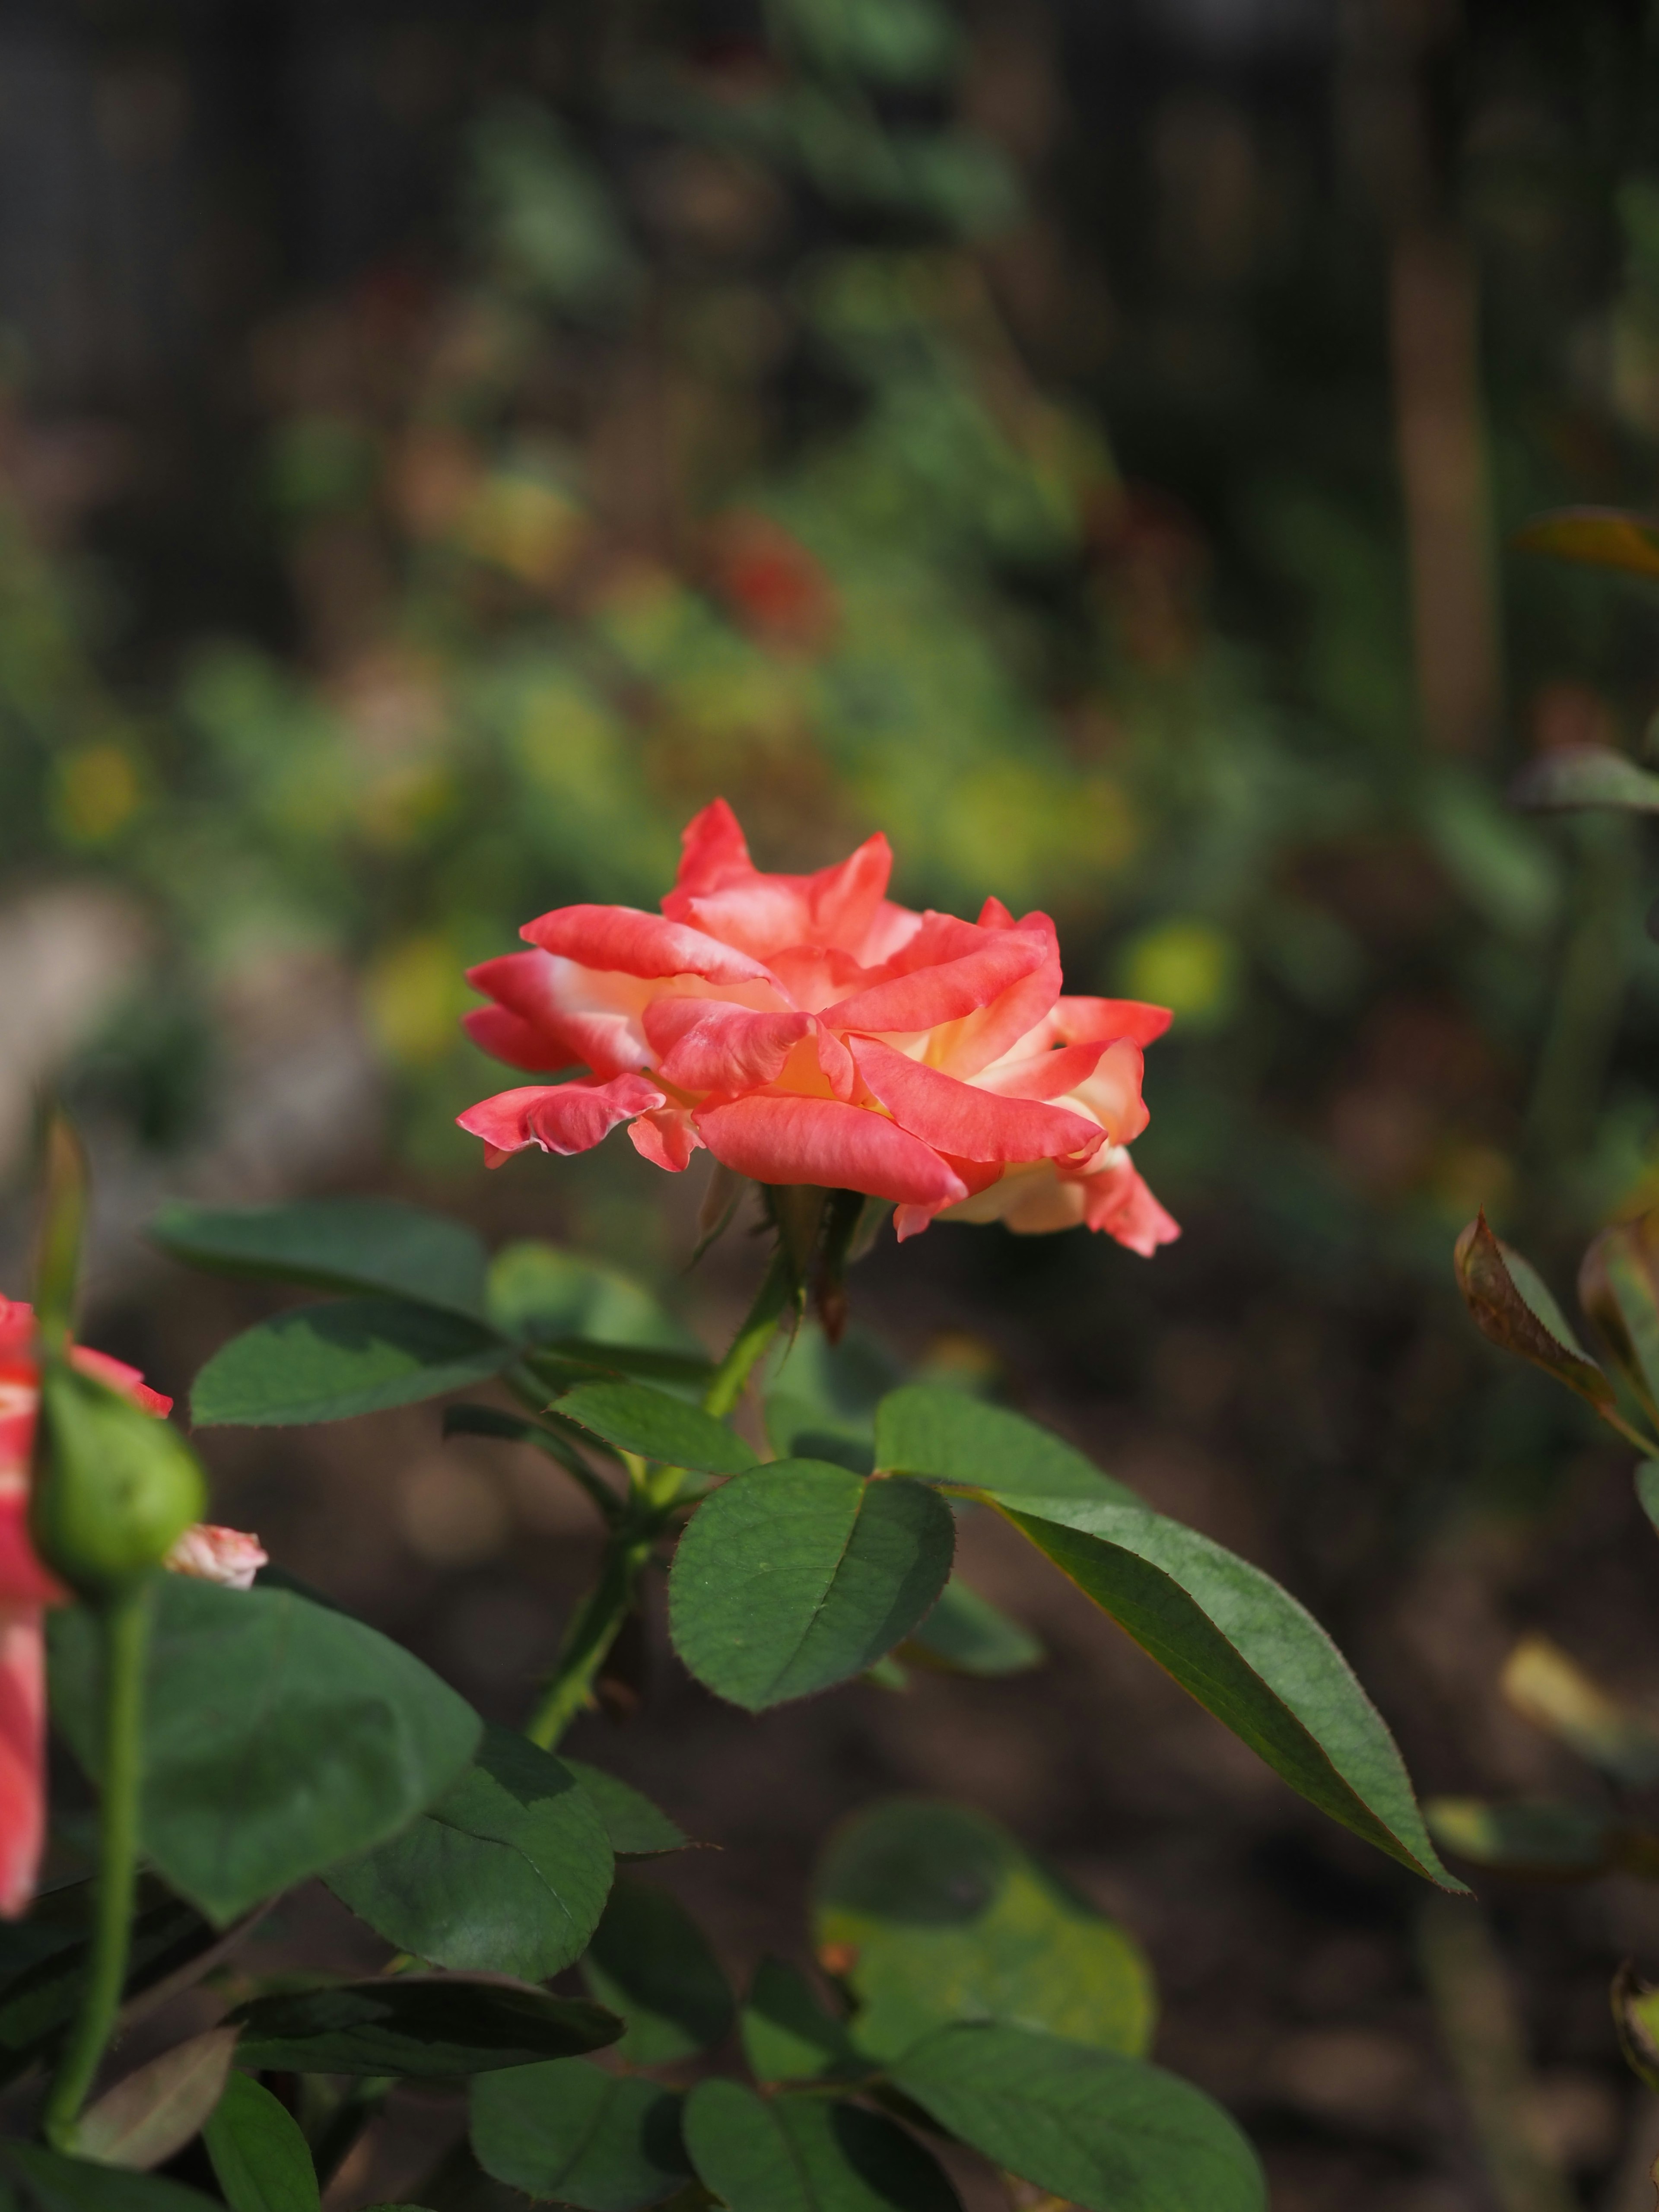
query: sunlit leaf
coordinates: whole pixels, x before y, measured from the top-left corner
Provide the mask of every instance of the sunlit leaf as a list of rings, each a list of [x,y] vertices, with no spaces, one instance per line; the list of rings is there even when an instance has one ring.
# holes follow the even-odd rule
[[[1505,1700],[1525,1719],[1564,1743],[1602,1771],[1624,1783],[1641,1788],[1659,1779],[1659,1719],[1635,1709],[1613,1696],[1547,1638],[1535,1634],[1522,1639],[1509,1656],[1499,1678]]]
[[[871,1480],[827,1462],[780,1460],[727,1484],[702,1503],[680,1540],[671,1577],[671,1627],[675,1648],[692,1673],[716,1693],[752,1711],[824,1689],[862,1672],[915,1629],[945,1586],[954,1547],[954,1522],[945,1503],[921,1485],[901,1480]]]
[[[176,1202],[165,1206],[149,1227],[149,1239],[179,1260],[214,1271],[294,1282],[333,1290],[382,1293],[483,1317],[487,1257],[477,1235],[460,1223],[389,1199],[347,1197],[252,1208],[217,1209]]]
[[[1010,2027],[952,2027],[926,2038],[890,2069],[894,2084],[942,2125],[1006,2171],[1093,2212],[1267,2212],[1265,2179],[1253,2148],[1230,2117],[1194,2087],[1160,2069]]]
[[[1107,1476],[1062,1440],[1022,1417],[940,1386],[909,1385],[891,1393],[880,1402],[876,1420],[877,1465],[884,1470],[985,1491],[1017,1504],[1048,1499],[1138,1501],[1127,1487]]]
[[[892,2059],[934,2028],[956,2021],[1012,2022],[1124,2056],[1140,2056],[1149,2045],[1155,2013],[1152,1976],[1139,1948],[1117,1924],[1071,1894],[993,1820],[963,1806],[906,1797],[854,1815],[833,1837],[815,1877],[813,1932],[821,1959],[836,1963],[860,2005],[850,2031],[858,2047],[874,2059]]]
[[[725,1475],[739,1474],[757,1466],[757,1455],[746,1443],[711,1413],[644,1383],[629,1382],[598,1382],[580,1383],[557,1399],[557,1414],[623,1450],[677,1466]]]
[[[198,1374],[191,1395],[191,1416],[198,1425],[289,1425],[339,1419],[414,1403],[484,1379],[512,1363],[514,1348],[489,1328],[461,1316],[390,1298],[351,1298],[285,1311],[249,1329],[223,1346]]]

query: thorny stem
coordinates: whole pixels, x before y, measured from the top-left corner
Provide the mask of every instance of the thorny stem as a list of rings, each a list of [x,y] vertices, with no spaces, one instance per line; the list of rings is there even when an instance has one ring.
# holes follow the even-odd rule
[[[751,1308],[708,1387],[704,1398],[705,1410],[722,1418],[733,1408],[753,1367],[766,1350],[794,1294],[793,1271],[780,1237]]]
[[[79,2118],[116,2021],[125,1975],[136,1888],[144,1675],[153,1611],[155,1577],[149,1575],[106,1600],[99,1617],[104,1661],[104,1733],[99,1860],[91,1953],[79,2011],[64,2048],[43,2114],[43,2131],[54,2149],[74,2154]]]

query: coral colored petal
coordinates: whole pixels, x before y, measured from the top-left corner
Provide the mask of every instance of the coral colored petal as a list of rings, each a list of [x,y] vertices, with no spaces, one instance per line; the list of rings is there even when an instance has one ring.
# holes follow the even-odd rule
[[[163,1417],[172,1410],[173,1399],[152,1389],[144,1382],[138,1370],[105,1353],[83,1346],[72,1346],[69,1358],[75,1367],[122,1394],[143,1410]]]
[[[1132,1164],[1127,1161],[1084,1180],[1085,1218],[1091,1230],[1102,1231],[1141,1256],[1149,1257],[1160,1247],[1179,1238],[1181,1229],[1154,1197]]]
[[[758,1095],[696,1112],[696,1122],[708,1148],[721,1163],[762,1182],[852,1189],[896,1201],[928,1206],[949,1203],[967,1194],[960,1179],[932,1149],[881,1115],[835,1100]]]
[[[746,955],[684,924],[629,908],[580,904],[554,910],[526,925],[520,933],[534,945],[588,968],[650,978],[692,974],[719,983],[770,980],[764,967]]]
[[[462,1017],[463,1027],[472,1042],[489,1055],[527,1073],[556,1073],[578,1060],[579,1056],[554,1039],[548,1032],[499,1006],[471,1009]]]
[[[1114,1146],[1130,1143],[1145,1130],[1150,1117],[1140,1091],[1144,1060],[1139,1047],[1121,1039],[1106,1047],[1093,1073],[1068,1093],[1067,1103],[1096,1120]]]
[[[1000,932],[962,956],[894,976],[823,1010],[825,1024],[842,1030],[906,1034],[924,1032],[979,1012],[1045,965],[1049,948],[1036,933]],[[899,957],[908,959],[910,947]]]
[[[744,835],[730,805],[719,797],[696,816],[682,834],[682,856],[674,892],[696,896],[721,889],[756,874]]]
[[[630,1123],[628,1134],[641,1156],[659,1167],[672,1172],[684,1171],[694,1152],[702,1147],[702,1141],[687,1110],[670,1106],[659,1111],[643,1115]]]
[[[1026,1098],[1000,1097],[921,1064],[873,1040],[854,1038],[849,1047],[862,1079],[902,1127],[942,1152],[979,1162],[1023,1162],[1042,1158],[1086,1157],[1099,1146],[1102,1133],[1097,1122],[1061,1109]]]
[[[987,897],[978,918],[979,927],[985,928],[1011,928],[1016,927],[1013,915],[1001,901],[994,896]]]
[[[0,1607],[19,1604],[40,1605],[67,1601],[69,1592],[42,1566],[33,1552],[27,1528],[27,1455],[20,1465],[8,1468],[0,1481]]]
[[[603,1083],[574,1082],[551,1086],[532,1085],[511,1090],[479,1103],[458,1117],[459,1126],[483,1139],[489,1151],[501,1158],[535,1144],[544,1151],[567,1156],[593,1148],[619,1123],[666,1104],[664,1092],[639,1075],[626,1074]]]
[[[812,1027],[810,1014],[757,1012],[716,1000],[666,997],[653,1000],[642,1016],[647,1037],[658,1055],[661,1079],[683,1091],[732,1094],[760,1087],[776,1080],[793,1048]]]
[[[1111,1042],[1124,1038],[1143,1048],[1164,1036],[1174,1018],[1170,1010],[1144,1002],[1079,996],[1057,998],[1052,1014],[1055,1035],[1066,1043],[1079,1044],[1095,1041]]]
[[[1036,1099],[1054,1099],[1073,1091],[1093,1074],[1101,1059],[1109,1048],[1106,1039],[1093,1042],[1040,1050],[1016,1058],[1012,1056],[979,1072],[973,1079],[975,1086],[1005,1097]]]
[[[555,1072],[574,1065],[585,1065],[604,1078],[646,1066],[649,1057],[635,1017],[647,986],[635,979],[594,975],[577,964],[538,950],[496,957],[468,970],[468,981],[529,1027],[542,1041],[534,1048],[515,1032],[500,1031],[501,1044],[491,1042],[474,1024],[489,1011],[482,1009],[463,1018],[474,1040],[513,1064],[536,1072]]]
[[[0,1917],[15,1919],[25,1911],[33,1894],[45,1832],[45,1668],[41,1612],[37,1605],[0,1606]]]

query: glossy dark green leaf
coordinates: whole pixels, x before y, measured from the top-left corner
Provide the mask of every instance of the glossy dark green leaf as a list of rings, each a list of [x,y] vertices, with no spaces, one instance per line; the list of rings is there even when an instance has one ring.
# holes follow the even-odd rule
[[[1001,1506],[1007,1518],[1187,1689],[1311,1803],[1404,1864],[1448,1888],[1462,1890],[1436,1857],[1395,1741],[1342,1656],[1317,1621],[1272,1578],[1200,1534],[1141,1506],[1055,1504],[1041,1517]]]
[[[78,2153],[106,2164],[146,2172],[165,2162],[194,2138],[219,2100],[228,2078],[237,2039],[234,2030],[216,2027],[163,2051],[121,2078],[84,2110],[76,2128]]]
[[[380,1292],[483,1317],[487,1258],[478,1237],[461,1223],[389,1199],[347,1197],[252,1208],[216,1209],[178,1202],[165,1206],[149,1227],[149,1239],[179,1260],[215,1271],[278,1279],[339,1291]]]
[[[580,2208],[580,2212],[629,2212],[660,2203],[680,2187],[690,2171],[681,2142],[681,2095],[638,2076],[619,2075],[577,2059],[495,2073],[476,2080],[471,2089],[471,2138],[475,2156],[485,2172],[535,2198]]]
[[[813,1932],[821,1958],[848,1963],[840,1969],[860,2003],[851,2030],[857,2046],[874,2059],[891,2059],[936,2027],[955,2021],[1004,2022],[1038,2029],[1121,2056],[1139,2057],[1150,2044],[1155,2016],[1151,1972],[1138,1946],[1117,1924],[1075,1898],[996,1823],[967,1808],[920,1798],[900,1798],[858,1814],[833,1836],[815,1877]]]
[[[1494,1237],[1482,1213],[1459,1235],[1453,1259],[1458,1281],[1474,1320],[1492,1342],[1534,1364],[1605,1413],[1615,1408],[1614,1392],[1607,1377],[1583,1350],[1546,1285],[1523,1257]]]
[[[1646,813],[1659,811],[1659,778],[1620,751],[1599,745],[1583,745],[1548,751],[1531,761],[1512,782],[1509,794],[1515,806],[1529,812],[1559,812],[1599,808]]]
[[[220,2101],[204,2129],[204,2142],[218,2184],[231,2212],[319,2212],[320,2190],[305,2135],[283,2105],[268,2089],[246,2074],[233,2071]]]
[[[665,1892],[623,1875],[617,1880],[580,1970],[590,1992],[599,2002],[624,2017],[628,2031],[617,2045],[617,2054],[635,2066],[667,2063],[720,2043],[732,2026],[734,2008],[729,1985],[705,1938],[685,1909]]]
[[[142,1839],[147,1856],[173,1887],[221,1926],[264,1899],[396,1834],[455,1781],[476,1749],[481,1723],[465,1702],[407,1651],[349,1617],[276,1588],[239,1592],[170,1575],[161,1577],[147,1681]],[[88,1773],[100,1772],[100,1660],[94,1626],[82,1607],[58,1609],[50,1622],[52,1713]]]
[[[471,1765],[429,1808],[377,1850],[330,1872],[327,1885],[353,1911],[401,1950],[450,1970],[510,1973],[530,1982],[547,1979],[579,1958],[599,1921],[611,1884],[614,1858],[600,1814],[581,1784],[561,1761],[516,1732],[489,1725]]]
[[[289,1425],[339,1419],[415,1403],[483,1380],[511,1363],[514,1347],[485,1325],[460,1315],[387,1298],[350,1298],[284,1311],[230,1340],[201,1370],[191,1391],[191,1414],[197,1425]]]
[[[982,1678],[994,1678],[1028,1670],[1041,1663],[1045,1655],[1041,1642],[1026,1629],[953,1574],[932,1611],[899,1650],[898,1657],[916,1666]]]
[[[894,2083],[940,2124],[1003,2169],[1090,2212],[1267,2212],[1265,2179],[1251,2144],[1225,2112],[1191,2085],[1158,2068],[1011,2027],[954,2027],[939,2030],[920,2043],[890,2070]]]
[[[1578,506],[1547,512],[1534,518],[1515,533],[1514,544],[1520,549],[1574,562],[1644,575],[1659,576],[1659,526],[1631,511],[1592,506]]]
[[[0,1923],[0,2081],[9,2080],[35,2056],[50,2051],[76,2011],[84,1982],[89,1944],[94,1884],[85,1881],[38,1897],[26,1921]],[[131,1998],[163,1981],[211,1946],[215,1931],[196,1910],[147,1878],[141,1886],[138,1911],[132,1929],[125,1995]]]
[[[88,2160],[63,2156],[37,2145],[9,2140],[0,2144],[0,2179],[31,2212],[216,2212],[213,2198],[172,2180]]]
[[[623,1450],[670,1464],[718,1474],[736,1475],[755,1467],[757,1458],[752,1449],[722,1422],[703,1410],[643,1382],[601,1381],[580,1384],[557,1399],[556,1411],[561,1416]]]
[[[1638,1464],[1634,1479],[1638,1501],[1650,1522],[1659,1531],[1659,1461],[1649,1460]]]
[[[644,1795],[611,1774],[581,1761],[566,1759],[563,1763],[592,1799],[616,1856],[647,1857],[661,1856],[689,1847],[690,1840],[681,1829]]]
[[[757,2079],[766,2083],[817,2078],[827,2075],[855,2075],[869,2070],[851,2042],[844,2022],[827,2010],[803,1974],[770,1956],[761,1962],[739,2016],[745,2059]]]
[[[699,2178],[732,2212],[960,2212],[959,2198],[932,2154],[892,2120],[855,2106],[813,2096],[763,2098],[732,2081],[710,2079],[697,2085],[688,2100],[683,2123],[686,2148]]]
[[[780,1461],[726,1485],[702,1504],[681,1539],[671,1576],[671,1628],[675,1648],[691,1672],[714,1692],[751,1711],[815,1692],[859,1674],[913,1631],[938,1597],[950,1571],[956,1530],[944,1500],[919,1483],[865,1480],[845,1468],[810,1461]]]
[[[1497,1802],[1473,1797],[1442,1797],[1425,1801],[1423,1810],[1430,1832],[1440,1846],[1480,1866],[1536,1875],[1585,1878],[1604,1871],[1613,1863],[1617,1834],[1613,1819],[1599,1808],[1557,1801]]]
[[[1020,1416],[939,1385],[910,1385],[889,1394],[878,1408],[876,1425],[877,1465],[884,1470],[981,1490],[1015,1503],[1074,1499],[1139,1503],[1130,1490],[1099,1472],[1085,1457],[1054,1435]]]
[[[580,1339],[593,1346],[656,1350],[706,1359],[705,1346],[641,1285],[619,1271],[539,1241],[526,1240],[506,1245],[490,1264],[487,1295],[489,1316],[497,1328],[521,1342],[544,1345]]]
[[[615,2041],[620,2025],[611,2014],[594,2005],[554,1997],[540,1989],[506,1980],[412,1974],[256,1997],[231,2013],[228,2022],[242,2028],[238,2059],[247,2067],[368,2076],[447,2077],[520,2066],[597,2050]]]

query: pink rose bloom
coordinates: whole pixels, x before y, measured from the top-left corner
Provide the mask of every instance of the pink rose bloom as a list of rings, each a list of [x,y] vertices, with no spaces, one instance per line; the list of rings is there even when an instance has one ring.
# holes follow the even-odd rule
[[[732,810],[717,799],[688,825],[678,878],[659,914],[586,903],[553,910],[522,929],[534,950],[489,960],[469,976],[495,1002],[465,1017],[473,1041],[512,1066],[538,1073],[581,1067],[575,1079],[506,1090],[459,1115],[460,1126],[483,1139],[490,1166],[530,1145],[562,1155],[589,1150],[621,1122],[644,1158],[678,1171],[703,1146],[728,1168],[768,1184],[844,1188],[895,1201],[901,1239],[942,1216],[1040,1232],[1085,1223],[1145,1255],[1180,1233],[1132,1166],[1127,1148],[1149,1119],[1141,1096],[1142,1048],[1169,1025],[1167,1011],[1135,1002],[1065,996],[1054,924],[1038,912],[1017,921],[993,898],[975,923],[899,907],[885,896],[893,858],[884,836],[874,836],[842,863],[805,877],[757,872]]]
[[[171,1571],[215,1583],[238,1590],[251,1589],[258,1570],[268,1563],[268,1556],[255,1535],[217,1524],[198,1523],[185,1530],[167,1555],[163,1564]]]
[[[27,1526],[30,1462],[39,1395],[33,1309],[0,1295],[0,1917],[15,1917],[25,1910],[33,1893],[46,1823],[44,1607],[69,1601],[69,1595],[43,1567],[33,1552]],[[99,1352],[76,1346],[70,1355],[78,1369],[117,1389],[149,1412],[165,1417],[173,1401],[147,1387],[136,1370]],[[198,1539],[233,1538],[258,1552],[257,1542],[232,1532],[199,1528],[185,1533],[175,1553]]]

